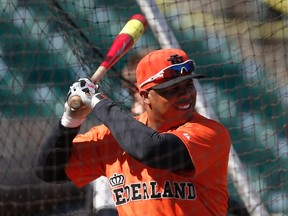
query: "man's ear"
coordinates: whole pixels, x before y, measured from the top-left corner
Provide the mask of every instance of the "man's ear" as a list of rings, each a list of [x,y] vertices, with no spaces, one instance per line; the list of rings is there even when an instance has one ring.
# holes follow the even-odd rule
[[[150,100],[148,96],[149,94],[149,92],[147,91],[141,91],[140,94],[142,99],[145,104],[150,104]]]

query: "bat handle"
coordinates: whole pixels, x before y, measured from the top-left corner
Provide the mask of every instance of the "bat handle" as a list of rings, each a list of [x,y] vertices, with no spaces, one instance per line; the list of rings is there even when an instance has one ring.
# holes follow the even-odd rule
[[[76,110],[81,109],[84,105],[84,103],[82,101],[80,96],[75,95],[73,96],[68,98],[68,105],[73,109],[71,110]],[[105,67],[104,66],[100,66],[96,71],[92,77],[91,78],[91,79],[94,84],[98,83],[98,82],[104,75],[107,71]]]
[[[97,84],[100,80],[105,74],[107,71],[106,67],[105,67],[101,65],[100,66],[96,71],[91,78],[91,81],[95,84]]]

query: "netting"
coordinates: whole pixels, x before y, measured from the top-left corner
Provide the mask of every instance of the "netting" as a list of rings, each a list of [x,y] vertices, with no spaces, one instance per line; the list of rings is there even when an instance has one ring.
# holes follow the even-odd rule
[[[34,163],[39,148],[55,123],[59,120],[63,112],[63,108],[69,86],[80,77],[92,75],[115,38],[130,16],[143,11],[137,1],[65,0],[61,1],[11,0],[0,0],[0,82],[1,152],[0,215],[89,215],[92,211],[92,187],[88,186],[80,189],[69,183],[60,185],[47,184],[36,178]],[[288,215],[288,176],[287,172],[288,152],[288,109],[287,36],[287,1],[260,0],[251,1],[207,0],[156,1],[178,43],[197,63],[197,72],[207,75],[210,79],[201,81],[201,89],[208,103],[204,104],[214,111],[217,117],[229,130],[235,151],[245,169],[249,184],[260,198],[260,202],[270,214]],[[101,90],[125,109],[129,110],[132,103],[132,96],[126,85],[133,86],[133,66],[127,71],[127,63],[135,60],[135,55],[148,50],[161,48],[161,42],[154,32],[159,33],[152,25],[160,18],[156,16],[148,19],[150,26],[130,51],[115,64],[100,82]],[[229,197],[239,205],[244,207],[246,191],[240,191],[236,184],[242,184],[229,176]],[[82,129],[86,129],[97,121],[91,115]],[[236,214],[237,206],[232,206],[228,214]]]

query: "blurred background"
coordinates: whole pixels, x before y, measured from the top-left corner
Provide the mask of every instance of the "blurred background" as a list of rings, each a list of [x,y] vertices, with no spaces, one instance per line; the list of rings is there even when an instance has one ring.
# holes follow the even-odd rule
[[[80,77],[92,75],[101,62],[113,41],[129,18],[136,13],[143,13],[147,9],[138,3],[152,1],[76,0],[47,1],[25,0],[0,0],[0,146],[0,215],[91,215],[93,194],[90,185],[80,189],[71,184],[52,185],[42,182],[35,175],[35,160],[39,147],[62,115],[67,92],[71,84]],[[200,82],[200,89],[206,99],[205,106],[212,110],[219,120],[229,129],[235,151],[235,157],[239,157],[250,186],[259,197],[260,202],[270,215],[288,215],[288,174],[287,170],[288,154],[288,63],[287,51],[288,47],[288,0],[252,0],[248,1],[210,0],[156,0],[155,2],[168,25],[170,30],[174,35],[180,47],[185,50],[197,65],[196,73],[205,74],[210,78]],[[129,52],[115,64],[100,82],[101,90],[123,108],[129,110],[132,103],[132,97],[124,84],[134,85],[122,73],[128,62],[139,52],[161,48],[161,44],[155,34],[151,25],[162,18],[158,16],[149,16],[149,25],[146,31]],[[243,205],[246,191],[239,191],[239,183],[229,176],[229,196]],[[84,130],[100,122],[90,116],[82,128]]]

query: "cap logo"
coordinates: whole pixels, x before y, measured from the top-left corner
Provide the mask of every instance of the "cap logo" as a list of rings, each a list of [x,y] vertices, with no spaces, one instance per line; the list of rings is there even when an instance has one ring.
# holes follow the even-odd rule
[[[184,62],[183,61],[183,57],[178,55],[179,54],[174,54],[176,55],[171,55],[170,58],[167,59],[167,61],[171,61],[172,64],[176,64]]]

